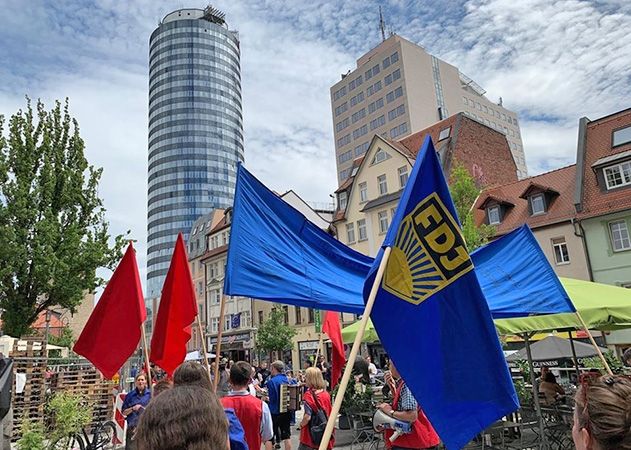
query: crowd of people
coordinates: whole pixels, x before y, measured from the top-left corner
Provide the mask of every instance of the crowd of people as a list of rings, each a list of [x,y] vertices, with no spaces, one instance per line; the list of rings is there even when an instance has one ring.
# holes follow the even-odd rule
[[[283,446],[284,450],[291,450],[292,411],[280,412],[280,386],[292,383],[292,375],[281,361],[275,361],[268,366],[264,362],[257,370],[244,361],[222,363],[221,372],[225,372],[226,390],[215,393],[208,370],[197,362],[188,361],[179,366],[174,373],[172,380],[163,379],[154,384],[150,392],[147,378],[144,373],[137,374],[134,389],[127,395],[122,409],[128,423],[126,449],[143,450],[193,450],[197,449],[236,450],[271,450]],[[631,450],[631,378],[621,375],[616,376],[589,374],[581,382],[575,397],[575,408],[572,436],[577,450]],[[387,446],[393,450],[438,448],[440,440],[419,404],[391,361],[389,369],[385,374],[385,391],[390,393],[392,401],[376,405],[379,410],[397,420],[412,423],[411,432],[401,435],[390,443],[391,430],[384,430]],[[327,418],[331,415],[332,402],[325,376],[326,370],[313,366],[299,373],[296,381],[304,386],[302,419],[298,425],[300,430],[298,450],[308,450],[318,448],[320,442],[315,440],[310,424],[321,410]],[[551,400],[563,395],[551,372],[547,371],[540,376],[539,391]],[[370,377],[373,371],[368,360],[364,360],[359,371],[366,371]],[[327,449],[332,449],[335,441],[332,437]]]

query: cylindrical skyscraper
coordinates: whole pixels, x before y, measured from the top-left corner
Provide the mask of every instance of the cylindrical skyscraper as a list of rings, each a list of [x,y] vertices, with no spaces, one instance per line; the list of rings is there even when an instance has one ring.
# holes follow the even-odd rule
[[[222,12],[210,7],[203,9],[183,9],[167,14],[150,37],[149,74],[148,195],[147,299],[159,297],[177,235],[180,231],[187,237],[193,223],[199,216],[217,208],[231,207],[235,188],[237,163],[244,158],[239,40],[237,32],[228,29]]]

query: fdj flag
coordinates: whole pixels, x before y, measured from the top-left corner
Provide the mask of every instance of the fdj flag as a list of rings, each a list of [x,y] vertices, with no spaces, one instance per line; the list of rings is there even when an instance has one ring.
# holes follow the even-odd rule
[[[492,320],[491,315],[460,232],[457,216],[431,139],[427,137],[419,154],[382,247],[365,284],[364,295],[367,299],[386,246],[392,249],[376,298],[371,317],[383,345],[405,381],[448,449],[462,448],[478,433],[503,416],[517,409],[519,404]]]

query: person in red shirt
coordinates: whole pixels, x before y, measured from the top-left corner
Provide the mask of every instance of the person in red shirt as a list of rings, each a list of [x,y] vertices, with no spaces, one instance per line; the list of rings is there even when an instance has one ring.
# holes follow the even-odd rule
[[[326,390],[326,384],[320,369],[313,367],[308,367],[305,372],[305,383],[308,389],[303,396],[304,413],[303,418],[300,424],[300,444],[298,450],[304,450],[317,449],[320,445],[313,442],[309,429],[309,423],[313,414],[320,409],[324,410],[327,417],[330,417],[332,407],[330,395]],[[334,441],[334,436],[331,436],[328,446],[329,450],[333,449]]]
[[[415,399],[398,372],[393,362],[390,360],[390,376],[386,379],[393,395],[393,399],[392,404],[383,403],[377,406],[381,411],[397,420],[412,423],[412,429],[411,433],[401,435],[391,443],[389,438],[394,434],[394,430],[385,430],[385,439],[386,445],[390,450],[411,449],[429,449],[437,447],[440,443],[440,439]]]
[[[224,408],[232,408],[242,425],[245,433],[246,440],[249,450],[260,450],[262,444],[264,441],[266,450],[271,450],[273,434],[271,413],[266,403],[250,394],[248,387],[251,380],[252,368],[250,364],[244,361],[239,361],[231,365],[229,379],[232,389],[228,394],[220,399]]]

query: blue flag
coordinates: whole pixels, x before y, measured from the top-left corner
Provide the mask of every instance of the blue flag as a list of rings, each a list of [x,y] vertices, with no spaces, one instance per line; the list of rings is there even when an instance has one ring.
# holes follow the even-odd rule
[[[460,449],[479,433],[501,417],[517,409],[519,403],[493,323],[489,309],[461,234],[456,212],[431,139],[427,137],[419,153],[382,247],[373,265],[364,287],[364,298],[368,297],[386,247],[392,248],[370,317],[383,345],[403,378],[448,449]]]
[[[231,328],[239,328],[241,325],[241,313],[236,313],[238,314],[233,314],[231,318]]]
[[[342,312],[361,313],[363,309],[361,294],[365,278],[372,264],[373,259],[351,249],[317,226],[267,188],[240,164],[238,168],[230,242],[227,258],[224,291],[226,295],[250,297],[304,307]]]

